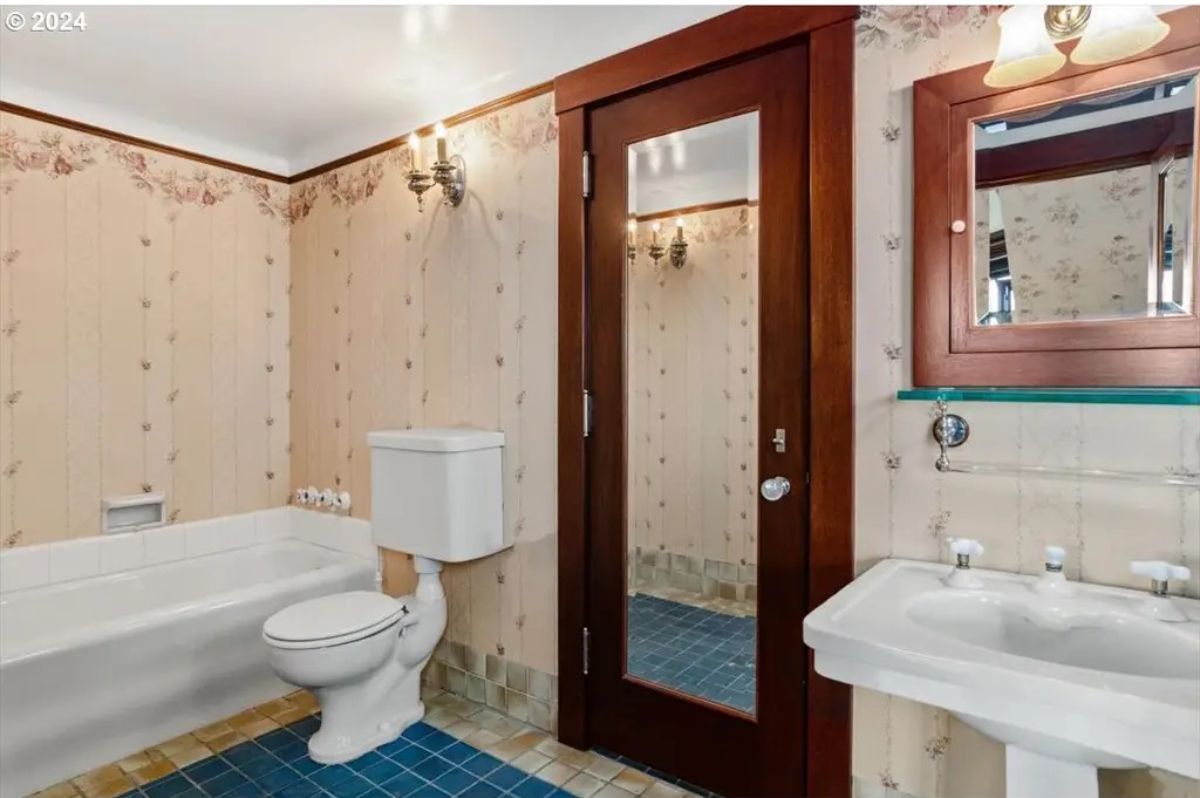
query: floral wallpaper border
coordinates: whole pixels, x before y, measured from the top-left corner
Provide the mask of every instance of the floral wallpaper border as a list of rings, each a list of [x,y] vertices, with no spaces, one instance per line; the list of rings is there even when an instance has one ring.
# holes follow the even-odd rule
[[[35,173],[55,179],[71,176],[93,167],[104,157],[121,167],[137,187],[152,195],[157,194],[168,205],[214,206],[226,200],[237,189],[254,195],[261,213],[289,225],[303,216],[311,205],[311,192],[291,192],[287,184],[200,166],[189,173],[164,165],[160,159],[144,150],[122,142],[47,126],[35,137],[22,136],[11,128],[0,128],[0,166],[18,174]],[[16,176],[0,180],[0,192],[9,193],[15,185]]]

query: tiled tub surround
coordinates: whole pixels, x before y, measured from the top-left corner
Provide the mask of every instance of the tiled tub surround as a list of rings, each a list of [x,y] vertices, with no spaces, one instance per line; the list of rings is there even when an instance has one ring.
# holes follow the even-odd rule
[[[253,796],[332,796],[339,798],[398,796],[485,798],[683,798],[694,795],[678,783],[668,783],[617,760],[563,746],[544,733],[473,702],[431,689],[423,695],[429,714],[396,740],[346,765],[321,766],[307,758],[305,741],[319,725],[315,699],[303,691],[260,705],[46,789],[37,798],[202,798],[249,798]]]
[[[262,621],[278,609],[306,598],[353,589],[376,588],[375,554],[366,522],[285,508],[108,537],[23,547],[0,554],[0,794],[21,795],[144,746],[210,722],[246,706],[282,695],[290,690],[269,668],[261,638]]]

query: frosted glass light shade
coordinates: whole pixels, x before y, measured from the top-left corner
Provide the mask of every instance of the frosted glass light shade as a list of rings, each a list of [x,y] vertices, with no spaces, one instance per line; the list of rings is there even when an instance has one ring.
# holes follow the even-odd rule
[[[1002,14],[999,20],[1001,35],[996,57],[990,69],[984,77],[984,83],[991,87],[1004,88],[1025,84],[1051,75],[1065,64],[1066,56],[1056,47],[1046,30],[1044,20],[1046,6],[1013,6]]]
[[[1170,26],[1156,15],[1150,6],[1119,6],[1095,5],[1080,42],[1071,55],[1071,61],[1084,65],[1102,64],[1130,57],[1152,47],[1166,37],[1170,31]]]

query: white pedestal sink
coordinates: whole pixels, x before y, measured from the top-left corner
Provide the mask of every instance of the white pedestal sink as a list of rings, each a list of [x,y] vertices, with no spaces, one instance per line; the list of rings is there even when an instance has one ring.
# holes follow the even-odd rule
[[[944,708],[975,728],[1006,745],[1007,794],[1013,798],[1095,798],[1098,793],[1096,768],[1156,767],[1200,779],[1200,600],[1170,599],[1190,620],[1171,624],[1139,613],[1149,593],[1079,583],[1073,596],[1044,595],[1030,589],[1038,578],[971,568],[983,583],[980,589],[949,588],[943,581],[951,565],[886,559],[807,616],[803,632],[819,673],[829,678]]]

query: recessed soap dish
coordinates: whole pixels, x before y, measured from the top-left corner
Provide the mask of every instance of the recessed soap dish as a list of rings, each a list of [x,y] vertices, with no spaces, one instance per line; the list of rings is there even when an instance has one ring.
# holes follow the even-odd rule
[[[165,495],[161,493],[150,493],[106,498],[102,500],[102,511],[103,533],[108,534],[136,531],[162,526],[165,522]]]

